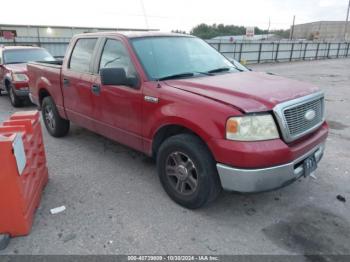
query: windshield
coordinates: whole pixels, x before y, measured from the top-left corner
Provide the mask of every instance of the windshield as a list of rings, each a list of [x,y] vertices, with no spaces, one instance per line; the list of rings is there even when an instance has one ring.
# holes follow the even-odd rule
[[[179,77],[189,77],[197,75],[202,76],[208,74],[233,72],[246,71],[246,68],[236,62],[234,64],[229,61],[222,55],[204,41],[194,37],[150,37],[148,38],[136,38],[131,40],[132,45],[144,69],[151,80],[172,78]]]
[[[14,50],[8,50],[4,51],[3,56],[4,64],[27,63],[27,62],[40,61],[55,61],[54,57],[45,50],[43,49],[16,49]]]

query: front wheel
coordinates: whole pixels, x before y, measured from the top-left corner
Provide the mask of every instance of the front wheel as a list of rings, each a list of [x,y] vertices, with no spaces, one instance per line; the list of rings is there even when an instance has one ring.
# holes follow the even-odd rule
[[[160,180],[167,194],[177,203],[187,208],[194,209],[198,208],[215,199],[221,191],[221,186],[214,159],[204,143],[196,135],[186,134],[181,134],[169,138],[162,144],[157,155],[157,167]]]
[[[45,97],[42,103],[42,116],[46,127],[48,131],[52,136],[57,137],[62,137],[68,134],[70,126],[70,122],[68,120],[61,118],[59,114],[56,106],[52,98],[50,97]]]
[[[20,97],[19,98],[16,94],[13,87],[10,86],[8,89],[9,96],[11,104],[15,107],[19,107],[23,105],[23,101]]]

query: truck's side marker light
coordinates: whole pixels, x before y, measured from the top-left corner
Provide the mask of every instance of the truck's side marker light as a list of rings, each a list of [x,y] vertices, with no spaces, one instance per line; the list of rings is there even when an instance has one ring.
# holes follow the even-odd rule
[[[227,123],[227,129],[226,127],[227,132],[232,133],[237,133],[238,129],[238,122],[236,120],[230,119]]]

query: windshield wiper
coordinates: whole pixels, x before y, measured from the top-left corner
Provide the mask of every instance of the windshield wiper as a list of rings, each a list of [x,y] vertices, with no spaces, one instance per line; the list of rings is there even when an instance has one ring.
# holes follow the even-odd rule
[[[5,64],[16,64],[29,63],[27,62],[21,62],[17,61],[19,62],[9,62]]]
[[[238,71],[242,72],[244,70],[239,69],[239,68],[235,66],[233,67],[224,67],[218,68],[211,70],[210,70],[206,72],[210,74],[215,73],[230,71],[233,68],[237,70]]]
[[[177,74],[167,76],[156,79],[159,81],[173,79],[179,78],[192,77],[196,75],[197,74],[205,75],[207,76],[211,76],[213,75],[209,72],[199,72],[195,71],[197,72],[189,72]]]
[[[175,74],[163,77],[157,79],[158,81],[167,80],[179,78],[192,77],[194,76],[194,73],[188,72],[187,73],[183,73]]]
[[[192,77],[194,76],[194,73],[188,72],[187,73],[183,73],[171,75],[163,77],[157,79],[158,81],[167,80],[179,78]]]
[[[221,72],[230,71],[231,68],[229,67],[220,67],[222,68],[218,68],[211,70],[207,71],[207,73],[217,73]]]

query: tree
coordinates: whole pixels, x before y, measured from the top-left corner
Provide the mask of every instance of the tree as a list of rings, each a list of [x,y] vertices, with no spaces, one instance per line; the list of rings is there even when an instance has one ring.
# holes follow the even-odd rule
[[[246,27],[242,26],[230,25],[218,24],[208,25],[204,23],[202,23],[193,28],[190,33],[191,34],[203,39],[210,39],[218,36],[237,35],[245,35],[246,33]],[[282,30],[273,30],[269,32],[283,37],[286,38],[289,36],[289,30],[284,30],[280,29]],[[268,32],[269,31],[265,30],[255,27],[255,34],[267,34]]]
[[[289,38],[290,34],[290,30],[288,29],[286,30],[280,29],[276,30],[271,30],[269,33],[277,35],[283,38]]]
[[[177,30],[173,30],[170,32],[174,33],[185,34],[187,34],[186,31],[184,31],[176,29]]]

